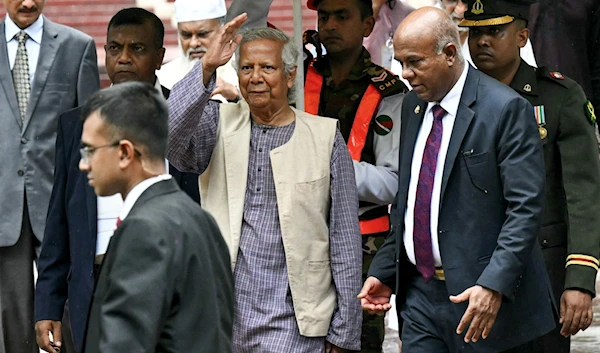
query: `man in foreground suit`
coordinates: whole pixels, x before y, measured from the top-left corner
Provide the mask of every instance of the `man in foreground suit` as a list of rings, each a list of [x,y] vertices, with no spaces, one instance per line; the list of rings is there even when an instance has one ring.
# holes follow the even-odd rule
[[[43,236],[46,214],[51,191],[57,119],[60,113],[84,103],[89,96],[100,87],[95,46],[91,37],[71,28],[53,23],[41,14],[46,0],[3,0],[7,15],[0,22],[0,139],[0,163],[2,167],[0,178],[0,282],[0,306],[2,313],[0,320],[0,352],[28,353],[37,351],[33,328],[33,261],[39,253],[39,246]]]
[[[168,129],[168,108],[165,101],[153,87],[144,83],[133,82],[114,86],[96,93],[83,108],[82,115],[85,119],[82,138],[80,169],[87,174],[88,181],[98,196],[122,194],[125,201],[117,222],[117,228],[108,249],[93,296],[84,345],[86,353],[147,352],[231,352],[231,342],[233,311],[233,281],[227,247],[214,220],[186,195],[166,171],[165,165]]]
[[[545,67],[533,68],[519,58],[518,52],[529,36],[527,24],[531,0],[476,0],[485,5],[487,18],[472,12],[475,0],[469,0],[469,8],[461,25],[470,28],[469,44],[473,59],[481,71],[510,86],[533,105],[544,152],[546,176],[546,199],[538,241],[541,245],[556,304],[560,309],[556,329],[536,341],[536,352],[553,353],[568,353],[570,349],[570,336],[588,328],[593,321],[592,300],[596,293],[596,278],[600,256],[600,214],[593,212],[600,197],[600,166],[595,130],[595,116],[591,102],[587,100],[582,88],[573,80]]]
[[[442,10],[423,7],[409,15],[397,30],[395,37],[395,57],[403,63],[403,75],[415,89],[405,97],[402,112],[402,133],[400,151],[399,186],[393,212],[393,232],[375,258],[360,296],[364,309],[377,312],[389,309],[389,297],[395,289],[402,330],[403,350],[413,353],[474,352],[531,352],[532,340],[550,331],[554,326],[551,291],[537,239],[543,199],[545,176],[541,144],[531,105],[511,89],[468,66],[461,54],[457,27]]]
[[[123,204],[121,195],[97,198],[83,173],[78,170],[80,141],[83,124],[81,120],[81,107],[62,114],[59,120],[56,147],[55,177],[42,250],[38,264],[39,277],[36,288],[35,315],[37,340],[40,347],[49,352],[55,351],[50,345],[48,333],[52,331],[55,344],[70,353],[81,352],[84,330],[96,274],[94,269],[98,267],[115,227],[115,222]],[[161,87],[155,75],[155,69],[161,65],[163,53],[162,40],[164,31],[162,23],[154,14],[139,8],[123,9],[113,17],[108,27],[106,51],[106,65],[109,77],[114,84],[130,81],[142,81],[153,85],[157,91],[168,97],[169,91]],[[168,171],[186,193],[197,202],[199,198],[198,175],[193,173],[181,173],[171,166]],[[63,308],[67,297],[70,320],[63,321]],[[64,329],[61,324],[71,321],[73,330]]]

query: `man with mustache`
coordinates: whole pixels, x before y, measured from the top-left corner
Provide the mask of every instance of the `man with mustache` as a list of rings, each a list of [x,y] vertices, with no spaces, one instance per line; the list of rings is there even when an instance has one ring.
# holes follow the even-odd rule
[[[518,52],[530,35],[527,28],[530,0],[495,1],[480,0],[487,17],[468,11],[461,25],[470,28],[469,45],[473,59],[481,71],[508,85],[533,105],[544,152],[546,176],[546,197],[541,229],[538,236],[553,289],[556,306],[560,308],[556,329],[536,341],[536,352],[559,353],[570,352],[570,336],[589,327],[593,320],[592,299],[595,294],[596,274],[598,269],[600,252],[600,217],[593,211],[600,196],[600,163],[598,159],[594,127],[595,116],[591,102],[587,100],[582,88],[573,80],[545,67],[533,68],[520,59]],[[475,2],[471,0],[469,4],[470,9]]]
[[[42,14],[46,0],[3,0],[6,17],[0,20],[0,121],[2,128],[0,132],[0,201],[0,336],[0,352],[30,353],[37,351],[33,327],[33,306],[34,296],[33,263],[39,252],[42,239],[53,180],[55,145],[57,119],[60,113],[84,103],[91,94],[99,88],[99,79],[95,44],[91,37],[77,30],[52,22]]]
[[[179,40],[182,51],[179,57],[164,65],[156,74],[166,88],[171,89],[173,85],[181,80],[193,67],[197,61],[202,59],[222,25],[227,11],[224,0],[177,0],[174,4]],[[219,68],[217,72],[217,86],[211,98],[222,102],[237,101],[239,95],[237,75],[233,67],[230,63]]]
[[[80,139],[82,132],[81,107],[63,113],[59,118],[56,142],[55,177],[38,268],[39,275],[36,289],[35,314],[37,341],[42,349],[52,353],[56,352],[56,346],[69,353],[81,352],[92,292],[99,268],[115,228],[118,216],[123,206],[122,194],[97,198],[84,173],[79,170],[80,152]],[[141,81],[152,85],[167,99],[170,91],[161,86],[154,72],[160,67],[164,53],[163,43],[164,27],[160,19],[149,11],[139,8],[129,8],[119,11],[109,22],[107,33],[106,56],[106,65],[108,76],[114,85],[134,81]],[[183,190],[195,201],[199,202],[198,175],[193,173],[181,173],[170,165],[168,171]],[[68,298],[69,316],[63,318],[63,309]],[[49,338],[49,331],[53,334],[53,343]],[[64,326],[68,321],[71,325],[70,329]]]

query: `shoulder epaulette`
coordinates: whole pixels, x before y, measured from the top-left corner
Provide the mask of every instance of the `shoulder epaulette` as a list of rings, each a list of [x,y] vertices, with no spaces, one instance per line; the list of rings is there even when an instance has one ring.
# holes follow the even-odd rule
[[[539,67],[536,71],[538,75],[538,77],[544,78],[561,85],[568,88],[570,80],[570,79],[559,72],[557,71],[550,71],[547,67],[543,66],[545,67]]]
[[[408,91],[407,87],[403,83],[398,76],[382,67],[374,65],[368,69],[368,73],[371,79],[372,84],[377,88],[382,96],[385,97],[404,92]]]

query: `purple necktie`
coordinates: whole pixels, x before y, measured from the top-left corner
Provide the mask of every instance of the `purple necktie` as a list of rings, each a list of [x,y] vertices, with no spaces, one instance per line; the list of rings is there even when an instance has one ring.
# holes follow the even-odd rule
[[[440,149],[443,132],[443,128],[442,119],[447,112],[439,105],[435,105],[432,109],[434,119],[432,128],[426,142],[418,181],[414,211],[414,223],[413,238],[416,263],[416,267],[426,281],[430,281],[435,272],[435,266],[432,248],[431,227],[431,202],[434,184],[438,155]]]

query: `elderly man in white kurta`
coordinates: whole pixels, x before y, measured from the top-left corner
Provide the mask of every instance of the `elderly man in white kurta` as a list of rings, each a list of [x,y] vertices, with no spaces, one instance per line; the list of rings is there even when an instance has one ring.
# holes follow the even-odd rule
[[[180,56],[165,64],[156,74],[163,86],[170,89],[186,75],[205,54],[222,25],[227,11],[225,0],[176,0],[174,4],[180,48]],[[212,99],[222,102],[235,101],[239,98],[238,81],[237,75],[232,65],[229,63],[218,68],[217,73],[217,85],[213,94]]]

